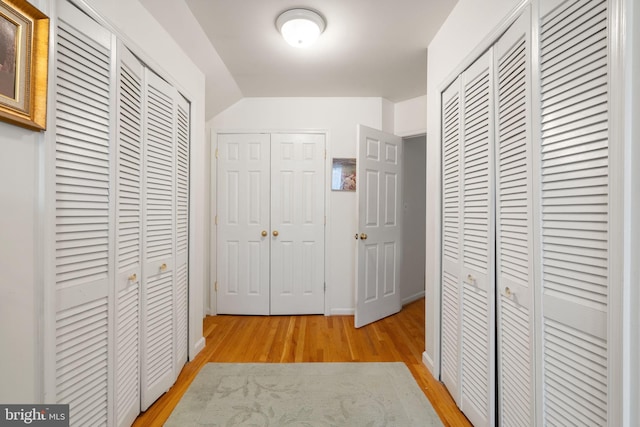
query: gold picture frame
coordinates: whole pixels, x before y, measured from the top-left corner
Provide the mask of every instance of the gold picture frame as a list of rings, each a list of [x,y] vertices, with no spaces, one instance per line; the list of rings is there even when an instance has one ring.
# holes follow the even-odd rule
[[[0,120],[35,130],[44,130],[46,126],[49,23],[49,18],[25,0],[0,0]]]

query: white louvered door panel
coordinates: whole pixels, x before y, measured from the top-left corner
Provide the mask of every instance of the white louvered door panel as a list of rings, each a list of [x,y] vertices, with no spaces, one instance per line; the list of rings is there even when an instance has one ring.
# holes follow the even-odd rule
[[[460,246],[461,236],[461,144],[460,79],[458,77],[442,95],[442,138],[443,142],[442,167],[442,225],[442,303],[441,314],[442,318],[441,371],[441,379],[456,402],[460,405],[460,349],[461,341],[460,316],[461,294],[461,250]]]
[[[498,372],[498,414],[500,426],[530,426],[534,424],[533,332],[534,328],[533,309],[533,241],[532,224],[531,93],[531,52],[530,31],[531,27],[530,6],[520,16],[495,45],[495,63],[497,88],[496,109],[496,239],[497,290]]]
[[[143,66],[124,45],[119,44],[118,49],[117,142],[116,187],[117,198],[116,209],[116,326],[115,408],[116,426],[130,426],[140,412],[140,340],[140,283],[141,277],[142,213],[141,193],[142,165]]]
[[[189,175],[190,123],[190,104],[181,95],[177,93],[176,126],[176,180],[176,259],[175,269],[176,273],[175,282],[175,314],[176,330],[175,334],[176,346],[176,374],[180,371],[187,361],[188,351],[188,259],[189,223]]]
[[[608,13],[606,0],[574,0],[570,1],[543,1],[541,5],[542,17],[540,37],[541,79],[541,128],[540,165],[541,195],[543,328],[542,333],[543,355],[543,423],[550,425],[607,425],[608,379],[607,340],[608,294],[608,198]]]
[[[111,180],[111,87],[112,35],[67,2],[59,1],[58,6],[55,94],[55,135],[56,139],[55,170],[56,227],[55,232],[55,296],[56,300],[55,349],[55,402],[70,405],[70,426],[107,425],[110,421],[108,416],[110,409],[108,381],[109,369],[109,289],[112,278],[111,260],[113,243],[109,232],[112,220],[113,206],[110,190]]]
[[[462,170],[461,179],[462,199],[461,203],[462,221],[461,259],[462,269],[461,353],[462,357],[461,386],[461,409],[475,426],[489,426],[495,424],[495,331],[495,280],[494,251],[495,247],[493,193],[493,100],[492,51],[490,50],[471,65],[462,75]]]
[[[145,118],[144,135],[145,143],[144,158],[143,263],[142,307],[141,384],[142,401],[141,408],[145,410],[172,385],[175,379],[174,318],[175,314],[174,299],[175,250],[174,245],[175,214],[174,187],[175,168],[174,164],[175,142],[175,89],[150,70],[145,68]]]

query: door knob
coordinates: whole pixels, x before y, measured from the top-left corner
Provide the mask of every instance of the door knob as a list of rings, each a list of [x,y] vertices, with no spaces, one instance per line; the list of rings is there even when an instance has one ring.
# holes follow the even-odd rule
[[[280,233],[276,230],[274,230],[272,234],[273,234],[274,237],[277,237],[279,234]]]
[[[366,240],[368,236],[366,235],[368,234],[362,233],[360,235],[360,239],[362,240]]]
[[[128,277],[128,281],[131,282],[135,282],[137,280],[137,276],[135,273],[133,274]]]
[[[261,233],[262,237],[266,237],[268,234],[269,233],[265,230],[264,229]]]
[[[510,297],[512,296],[512,292],[510,288],[508,287],[506,287],[504,291],[504,293],[506,297]]]
[[[159,268],[161,272],[162,272],[166,271],[167,267],[167,265],[168,264],[164,263],[159,267],[161,268]]]

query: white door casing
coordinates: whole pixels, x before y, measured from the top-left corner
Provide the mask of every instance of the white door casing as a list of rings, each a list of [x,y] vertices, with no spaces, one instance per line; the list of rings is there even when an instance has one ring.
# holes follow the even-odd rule
[[[241,314],[268,315],[270,311],[270,252],[271,231],[270,226],[270,134],[219,134],[218,139],[218,192],[217,239],[218,271],[217,312],[221,314]]]
[[[401,297],[399,287],[401,223],[401,185],[402,141],[399,137],[360,125],[358,131],[357,187],[359,239],[357,247],[355,327],[360,327],[400,311],[401,307]]]
[[[271,299],[270,314],[324,314],[324,234],[325,228],[324,183],[325,140],[323,134],[303,134],[283,133],[271,135],[271,231],[270,235],[271,273],[270,287]]]

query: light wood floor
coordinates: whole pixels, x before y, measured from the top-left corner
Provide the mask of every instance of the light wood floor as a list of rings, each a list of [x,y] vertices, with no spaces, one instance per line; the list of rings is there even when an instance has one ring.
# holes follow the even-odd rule
[[[433,378],[422,362],[425,332],[424,298],[404,307],[400,313],[359,329],[354,329],[352,316],[273,316],[269,317],[253,316],[209,316],[204,319],[203,331],[206,338],[206,345],[196,358],[185,366],[173,387],[136,420],[133,426],[160,426],[165,422],[203,365],[209,362],[252,362],[256,363],[329,362],[389,362],[400,361],[406,364],[445,425],[450,426],[470,426],[469,422],[459,410],[443,385]]]

